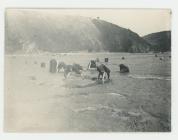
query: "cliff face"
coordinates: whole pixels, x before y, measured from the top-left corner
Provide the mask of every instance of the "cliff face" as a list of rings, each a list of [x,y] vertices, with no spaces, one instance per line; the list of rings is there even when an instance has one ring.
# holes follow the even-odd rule
[[[163,31],[161,32],[153,33],[145,36],[143,37],[146,41],[152,45],[152,47],[150,48],[152,51],[161,52],[171,51],[171,31]]]
[[[46,51],[53,52],[75,52],[80,51],[97,52],[101,51],[118,52],[144,52],[149,51],[150,46],[145,40],[135,33],[130,30],[126,29],[105,21],[99,19],[95,19],[76,16],[67,16],[55,15],[55,17],[51,15],[40,12],[32,11],[34,12],[23,11],[19,11],[14,13],[6,12],[5,42],[5,46],[6,53],[15,53],[20,51],[24,53],[30,50]]]

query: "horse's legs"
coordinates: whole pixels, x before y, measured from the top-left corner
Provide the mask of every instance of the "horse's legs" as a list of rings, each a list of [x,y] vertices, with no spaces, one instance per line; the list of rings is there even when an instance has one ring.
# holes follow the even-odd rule
[[[67,77],[68,73],[65,71],[64,70],[64,74],[65,80]]]
[[[67,77],[68,78],[70,76],[71,72],[68,72]]]
[[[99,80],[101,76],[102,79],[104,72],[100,72],[99,75]]]
[[[81,71],[80,75],[83,81],[84,78],[84,75]]]
[[[64,72],[64,76],[66,80],[69,76],[70,76],[71,72]]]
[[[66,80],[66,78],[67,74],[64,72],[64,76]]]
[[[104,81],[106,73],[105,71],[102,76],[102,82],[104,85]]]
[[[64,75],[65,79],[68,78],[70,72],[66,70],[64,70]]]
[[[108,79],[110,80],[110,72],[107,72]]]
[[[101,73],[99,71],[98,78],[99,81],[100,77]]]

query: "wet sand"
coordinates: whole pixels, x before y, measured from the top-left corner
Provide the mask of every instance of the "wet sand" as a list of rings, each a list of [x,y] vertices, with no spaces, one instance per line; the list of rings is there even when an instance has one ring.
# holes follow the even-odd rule
[[[67,79],[64,79],[63,72],[53,74],[49,73],[49,60],[53,57],[59,60],[63,59],[64,61],[69,63],[72,60],[86,67],[90,59],[96,56],[60,56],[58,59],[58,56],[5,56],[5,126],[5,132],[125,132],[146,131],[150,132],[159,131],[171,131],[171,87],[170,64],[170,60],[165,56],[165,61],[161,62],[158,58],[154,58],[154,55],[144,55],[142,56],[140,55],[126,56],[126,60],[120,60],[121,55],[112,55],[109,66],[112,70],[111,77],[111,81],[104,84],[101,84],[91,78],[97,76],[97,72],[84,71],[85,78],[82,78],[77,75],[73,74]],[[131,73],[127,75],[119,74],[117,63],[126,63],[131,69]],[[47,67],[43,68],[40,67],[40,62],[45,62]],[[151,62],[152,66],[147,64]]]

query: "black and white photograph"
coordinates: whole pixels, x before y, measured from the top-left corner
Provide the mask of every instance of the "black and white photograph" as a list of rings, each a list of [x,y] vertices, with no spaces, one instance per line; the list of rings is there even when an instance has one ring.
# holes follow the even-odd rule
[[[5,27],[4,78],[4,131],[7,132],[76,132],[171,132],[171,17],[172,13],[171,9],[144,9],[130,8],[102,9],[98,8],[94,9],[36,8],[5,8]]]

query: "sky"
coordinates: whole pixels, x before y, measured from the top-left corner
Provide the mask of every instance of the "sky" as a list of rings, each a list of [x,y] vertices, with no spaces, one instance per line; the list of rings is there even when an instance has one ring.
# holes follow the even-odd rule
[[[104,20],[125,28],[129,29],[135,32],[141,36],[156,32],[168,30],[171,30],[171,10],[169,9],[37,9],[24,9],[22,10],[34,11],[38,11],[43,12],[46,14],[50,14],[51,16],[60,15],[70,15],[88,17],[95,18],[99,17],[102,20]],[[15,9],[18,10],[20,9]]]

